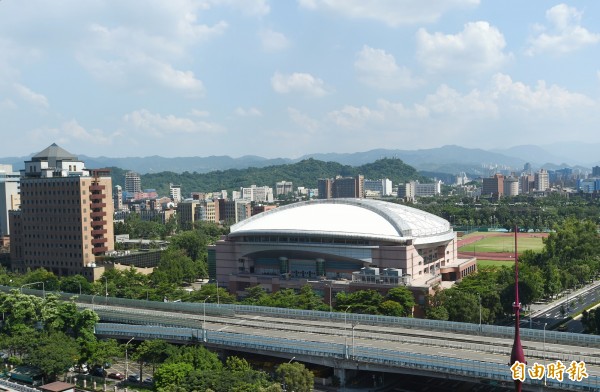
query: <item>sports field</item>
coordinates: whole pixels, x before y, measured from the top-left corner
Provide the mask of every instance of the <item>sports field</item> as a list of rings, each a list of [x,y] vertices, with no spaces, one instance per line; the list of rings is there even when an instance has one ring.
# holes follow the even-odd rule
[[[458,252],[463,253],[472,253],[475,255],[478,253],[514,253],[514,233],[473,233],[460,239]],[[536,233],[532,234],[522,233],[518,237],[518,251],[521,253],[526,250],[532,250],[537,252],[543,249],[543,241],[544,234]]]
[[[510,267],[510,266],[514,265],[514,260],[508,260],[510,261],[502,260],[487,260],[479,259],[478,258],[477,263],[478,268],[485,267],[499,267],[506,266]]]

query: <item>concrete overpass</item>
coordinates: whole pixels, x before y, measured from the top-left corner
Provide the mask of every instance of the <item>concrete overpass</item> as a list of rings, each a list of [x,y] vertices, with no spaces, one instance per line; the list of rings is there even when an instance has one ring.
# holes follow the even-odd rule
[[[87,296],[77,298],[80,306],[92,308],[99,314],[103,322],[97,325],[96,334],[106,337],[148,339],[159,338],[174,342],[194,342],[218,349],[261,354],[329,366],[335,369],[337,375],[343,380],[348,372],[360,370],[415,374],[479,382],[488,380],[509,383],[513,381],[508,365],[514,329],[508,327],[381,316],[234,305],[225,305],[194,303],[168,303]],[[545,390],[600,390],[600,336],[528,329],[522,329],[522,340],[529,367],[536,362],[545,365],[559,360],[568,367],[571,361],[585,362],[589,376],[580,381],[570,381],[565,372],[563,382],[547,377]],[[541,390],[545,380],[533,380],[528,377],[523,385],[526,390]]]

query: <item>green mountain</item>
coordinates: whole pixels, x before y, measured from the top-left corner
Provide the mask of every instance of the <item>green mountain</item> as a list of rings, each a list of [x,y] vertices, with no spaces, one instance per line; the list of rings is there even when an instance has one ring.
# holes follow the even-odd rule
[[[318,178],[333,178],[337,176],[354,176],[360,174],[364,175],[366,179],[374,179],[389,178],[395,184],[412,180],[427,181],[414,168],[404,163],[399,159],[381,159],[374,162],[355,167],[334,162],[324,162],[310,158],[293,164],[284,164],[258,168],[252,167],[245,169],[233,169],[204,173],[190,172],[178,173],[170,172],[152,173],[141,175],[142,188],[147,189],[151,188],[156,189],[159,195],[169,195],[169,183],[180,184],[182,188],[182,194],[188,196],[192,192],[209,192],[223,190],[237,190],[241,187],[248,187],[253,184],[259,186],[265,185],[273,187],[277,181],[292,181],[295,187],[302,186],[310,188],[316,188]],[[113,184],[124,184],[124,171],[113,167]]]

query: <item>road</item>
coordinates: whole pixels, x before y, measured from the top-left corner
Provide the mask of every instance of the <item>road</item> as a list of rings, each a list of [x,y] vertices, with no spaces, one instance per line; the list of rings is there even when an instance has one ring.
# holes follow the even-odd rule
[[[593,305],[600,300],[600,282],[596,282],[591,285],[577,291],[573,293],[569,293],[565,296],[549,304],[533,306],[533,314],[531,318],[525,316],[520,325],[525,328],[544,329],[544,326],[549,329],[560,324],[571,315],[576,314]],[[578,320],[571,320],[566,325],[566,332],[579,333],[583,333],[583,324]]]

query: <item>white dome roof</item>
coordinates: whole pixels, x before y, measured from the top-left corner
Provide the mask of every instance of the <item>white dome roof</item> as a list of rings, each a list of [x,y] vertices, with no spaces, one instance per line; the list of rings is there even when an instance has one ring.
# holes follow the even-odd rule
[[[230,237],[236,237],[253,234],[268,234],[273,235],[292,234],[346,237],[402,242],[412,238],[415,244],[448,241],[455,237],[448,221],[439,217],[421,210],[389,202],[365,199],[327,199],[296,203],[277,208],[252,217],[232,226]]]

